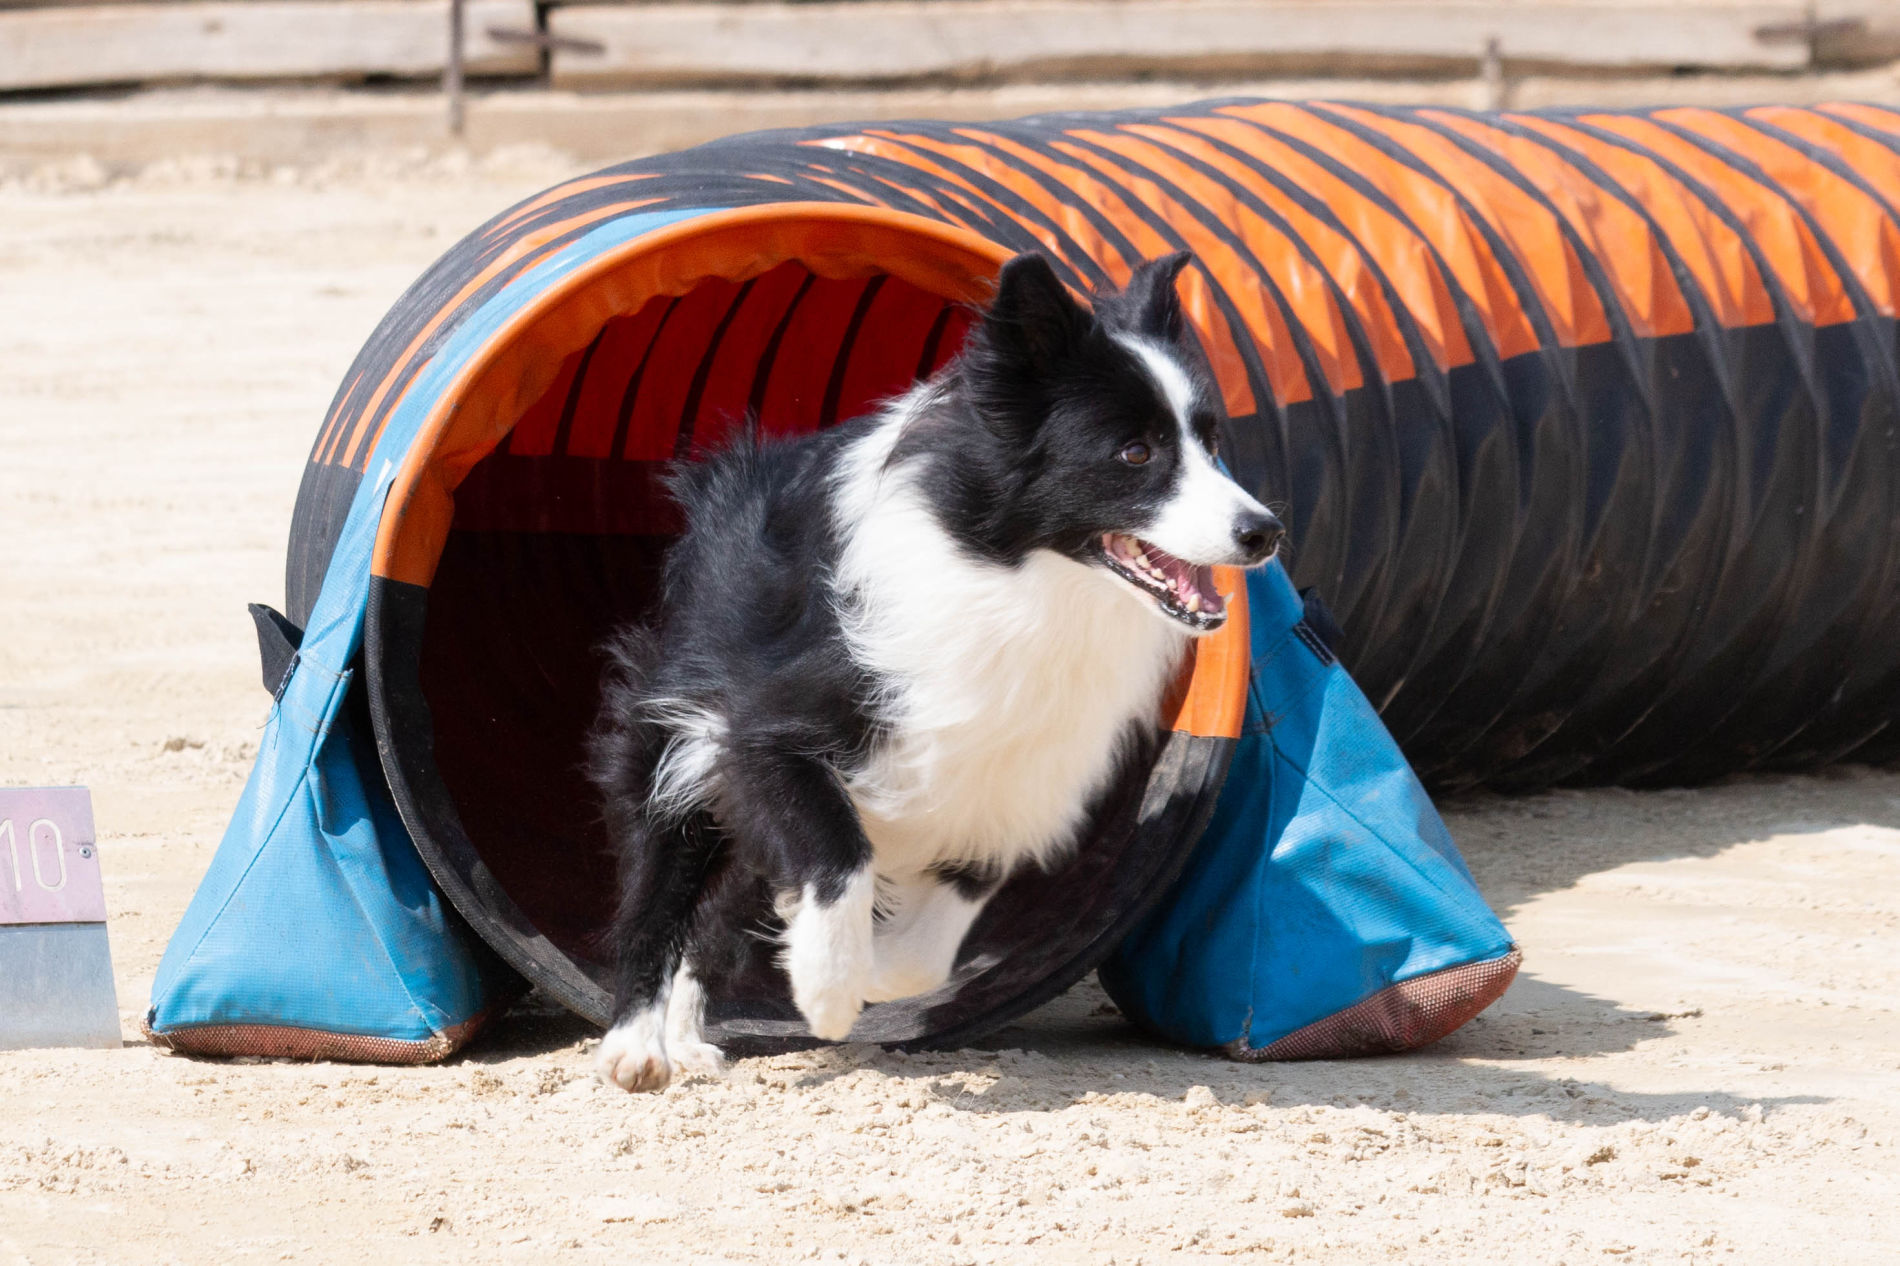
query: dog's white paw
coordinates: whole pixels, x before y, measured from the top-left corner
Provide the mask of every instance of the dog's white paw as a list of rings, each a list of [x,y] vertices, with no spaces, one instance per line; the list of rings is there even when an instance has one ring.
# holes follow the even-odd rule
[[[720,1048],[704,1040],[702,1031],[705,993],[689,964],[682,963],[675,975],[666,1011],[666,1041],[667,1055],[677,1075],[720,1076],[724,1070],[724,1057]]]
[[[614,1085],[631,1092],[658,1091],[670,1083],[674,1071],[663,1036],[664,1010],[652,1008],[635,1014],[614,1027],[603,1037],[596,1056],[596,1073],[603,1084]]]
[[[852,877],[836,900],[822,902],[808,885],[788,922],[783,963],[790,978],[792,997],[814,1037],[835,1042],[846,1039],[865,1003],[872,963],[874,877],[868,866]]]
[[[667,1055],[677,1076],[696,1075],[710,1077],[720,1077],[725,1071],[724,1053],[718,1046],[702,1041],[683,1041],[676,1039],[668,1042]]]
[[[879,1002],[918,996],[935,991],[950,980],[961,944],[987,901],[965,897],[952,886],[927,878],[893,886],[892,914],[873,936],[873,961],[866,1001]]]
[[[846,1039],[863,1007],[863,1000],[858,989],[833,987],[827,989],[806,991],[794,989],[794,999],[812,1035],[826,1041],[842,1041]]]

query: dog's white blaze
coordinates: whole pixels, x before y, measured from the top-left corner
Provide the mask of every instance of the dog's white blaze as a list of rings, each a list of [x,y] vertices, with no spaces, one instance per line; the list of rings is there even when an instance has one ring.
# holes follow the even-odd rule
[[[872,934],[876,881],[873,867],[864,867],[847,881],[844,891],[836,901],[820,901],[814,885],[806,885],[788,919],[785,933],[783,959],[795,1002],[814,1036],[835,1041],[846,1039],[868,994],[872,963]]]
[[[1126,334],[1116,334],[1115,339],[1139,359],[1169,407],[1177,428],[1182,466],[1173,494],[1139,536],[1180,559],[1203,564],[1251,562],[1240,555],[1235,538],[1235,527],[1240,518],[1267,514],[1265,507],[1222,472],[1194,433],[1191,416],[1196,403],[1194,382],[1166,349],[1152,341]]]
[[[1023,860],[1049,861],[1072,843],[1091,799],[1110,778],[1131,723],[1154,724],[1160,695],[1180,661],[1189,634],[1178,623],[1155,619],[1147,601],[1130,601],[1131,588],[1102,569],[1038,550],[1015,568],[969,558],[946,534],[915,484],[914,467],[888,462],[899,434],[924,400],[917,392],[889,407],[880,424],[844,455],[833,501],[845,534],[836,582],[845,603],[840,615],[854,655],[886,688],[878,704],[891,730],[847,787],[875,852],[875,868],[888,877],[917,876],[943,862],[988,862],[1007,871]]]
[[[1166,402],[1184,439],[1192,439],[1191,418],[1198,394],[1192,379],[1171,353],[1160,344],[1133,334],[1116,333],[1113,339],[1135,356],[1145,368]]]

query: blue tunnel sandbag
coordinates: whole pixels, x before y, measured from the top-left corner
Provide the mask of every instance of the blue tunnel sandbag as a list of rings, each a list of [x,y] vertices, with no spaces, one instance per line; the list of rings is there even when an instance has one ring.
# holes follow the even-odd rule
[[[353,673],[334,674],[311,660],[286,688],[229,832],[160,964],[144,1029],[156,1044],[197,1054],[342,1059],[395,1063],[431,1062],[457,1050],[512,993],[505,967],[466,927],[438,890],[401,825],[361,728],[368,714],[347,706]]]
[[[1221,1048],[1239,1059],[1272,1060],[1394,1052],[1425,1044],[1455,1029],[1502,994],[1516,973],[1520,952],[1484,901],[1424,789],[1363,695],[1307,620],[1305,605],[1277,563],[1248,577],[1254,672],[1244,727],[1214,814],[1175,886],[1118,946],[1100,969],[1101,981],[1125,1014],[1145,1028],[1186,1045]]]

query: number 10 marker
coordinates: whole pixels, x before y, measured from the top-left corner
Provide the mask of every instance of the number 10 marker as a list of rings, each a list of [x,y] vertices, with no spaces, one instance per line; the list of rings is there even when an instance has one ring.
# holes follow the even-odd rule
[[[105,924],[106,912],[89,796],[84,788],[0,789],[0,1049],[63,1046],[119,1046],[120,1028]]]

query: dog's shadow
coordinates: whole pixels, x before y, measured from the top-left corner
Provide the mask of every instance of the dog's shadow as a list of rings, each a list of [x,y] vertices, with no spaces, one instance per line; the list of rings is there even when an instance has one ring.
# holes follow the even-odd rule
[[[1730,1117],[1822,1100],[1814,1096],[1740,1096],[1726,1092],[1632,1093],[1598,1082],[1522,1066],[1521,1060],[1618,1053],[1663,1036],[1683,1017],[1636,1011],[1522,975],[1504,1000],[1458,1032],[1423,1050],[1383,1057],[1254,1064],[1235,1062],[1216,1053],[1161,1043],[1124,1020],[1092,978],[1021,1021],[964,1050],[935,1052],[843,1051],[796,1077],[793,1085],[815,1086],[868,1069],[921,1082],[932,1098],[958,1111],[986,1114],[1056,1112],[1096,1100],[1133,1096],[1163,1102],[1192,1102],[1191,1093],[1230,1105],[1357,1107],[1431,1115],[1489,1113],[1604,1125],[1632,1119],[1660,1121],[1702,1109]]]
[[[1522,974],[1501,1002],[1447,1038],[1422,1050],[1384,1057],[1255,1064],[1157,1041],[1124,1019],[1092,977],[1028,1016],[961,1050],[902,1052],[862,1046],[817,1047],[815,1065],[795,1074],[791,1085],[812,1087],[866,1070],[905,1078],[954,1111],[978,1113],[1051,1113],[1101,1097],[1133,1096],[1177,1103],[1202,1086],[1220,1103],[1373,1108],[1423,1114],[1494,1113],[1602,1125],[1630,1119],[1663,1120],[1702,1108],[1735,1118],[1756,1104],[1763,1110],[1819,1100],[1812,1096],[1743,1097],[1724,1092],[1631,1093],[1597,1082],[1525,1068],[1520,1061],[1620,1053],[1669,1034],[1689,1017],[1637,1011]],[[570,1057],[599,1033],[594,1026],[534,994],[459,1057],[465,1063],[488,1065],[554,1054]],[[772,1052],[732,1050],[738,1062]]]
[[[1098,985],[1091,980],[982,1042],[995,1083],[979,1091],[951,1082],[942,1093],[952,1106],[980,1111],[1046,1111],[1065,1107],[1091,1092],[1177,1099],[1203,1085],[1222,1103],[1264,1098],[1277,1105],[1359,1103],[1406,1112],[1487,1112],[1593,1122],[1663,1119],[1703,1107],[1720,1114],[1818,1101],[1813,1095],[1764,1099],[1711,1089],[1639,1094],[1575,1076],[1575,1060],[1615,1056],[1685,1031],[1704,1017],[1695,1005],[1666,1013],[1631,1007],[1538,976],[1538,946],[1529,944],[1525,968],[1501,1001],[1448,1037],[1417,1052],[1360,1059],[1250,1065],[1158,1043],[1119,1017]],[[1850,767],[1807,777],[1739,777],[1712,791],[1554,793],[1525,797],[1465,796],[1445,803],[1445,814],[1483,892],[1505,919],[1541,896],[1571,888],[1586,876],[1640,863],[1713,858],[1743,843],[1779,833],[1806,833],[1864,824],[1900,830],[1900,804],[1892,777]],[[1566,1061],[1540,1070],[1537,1061]]]

